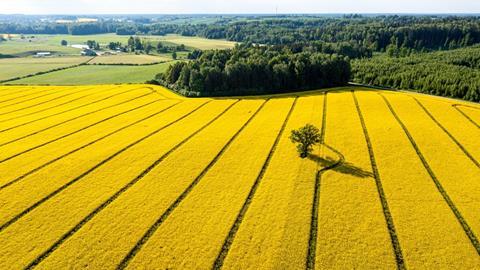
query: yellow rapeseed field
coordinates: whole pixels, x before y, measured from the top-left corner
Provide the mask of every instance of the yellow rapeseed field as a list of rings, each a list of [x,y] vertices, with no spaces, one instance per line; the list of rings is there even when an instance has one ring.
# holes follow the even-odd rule
[[[248,268],[253,265],[260,268],[294,269],[303,267],[307,255],[310,226],[310,218],[314,187],[314,179],[317,167],[316,162],[310,159],[303,160],[299,158],[294,145],[289,140],[289,132],[282,136],[275,154],[253,200],[249,209],[238,231],[228,256],[224,263],[225,269],[235,269]],[[321,126],[323,99],[323,95],[300,97],[285,130],[295,129],[309,123]]]
[[[474,162],[480,162],[480,139],[480,128],[477,129],[472,123],[459,112],[451,102],[443,102],[425,97],[418,97],[412,96],[419,104],[425,108],[438,123],[439,125],[444,127],[447,132],[451,134],[452,137],[456,139],[461,146],[470,154]]]
[[[323,174],[320,183],[319,220],[316,259],[316,265],[321,269],[330,269],[334,268],[345,269],[376,269],[380,268],[389,269],[395,268],[395,259],[381,204],[374,177],[364,134],[352,95],[348,93],[340,92],[327,94],[326,126],[325,143],[341,153],[344,159],[340,166]],[[332,153],[323,157],[325,163],[334,162],[340,158],[338,154]]]
[[[480,128],[480,109],[474,106],[468,106],[455,104],[457,105],[455,106],[458,110],[460,112],[468,119],[469,119],[471,123],[475,125],[476,127]]]
[[[357,92],[360,105],[371,139],[376,161],[385,192],[404,259],[407,267],[432,269],[430,268],[445,269],[455,268],[460,265],[466,269],[474,269],[480,264],[480,256],[447,203],[442,196],[404,131],[381,96],[375,91]],[[441,152],[437,151],[437,155],[441,155]]]
[[[480,235],[480,218],[478,217],[480,206],[480,166],[470,159],[465,153],[466,149],[462,150],[463,145],[459,142],[459,146],[427,116],[426,113],[422,113],[420,106],[415,106],[415,101],[408,96],[387,94],[386,96],[399,116],[411,133],[432,170],[445,192],[452,201],[450,204],[457,208],[463,218],[469,221],[468,224],[472,232],[476,235]],[[480,151],[477,147],[476,152]]]
[[[417,94],[349,87],[287,95],[218,99],[181,97],[162,87],[138,84],[133,85],[69,86],[0,86],[0,269],[331,269],[480,269],[480,105],[466,102]],[[321,130],[322,142],[307,159],[301,159],[289,138],[291,130],[311,123]]]

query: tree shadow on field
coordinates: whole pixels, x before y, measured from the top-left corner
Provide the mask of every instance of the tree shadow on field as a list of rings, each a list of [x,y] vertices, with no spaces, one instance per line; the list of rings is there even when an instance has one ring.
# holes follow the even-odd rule
[[[365,178],[372,177],[374,176],[372,172],[366,171],[361,168],[360,168],[349,162],[345,161],[339,163],[339,165],[332,168],[331,169],[331,170],[344,174],[350,175],[361,178]],[[307,157],[311,160],[319,164],[322,168],[334,166],[334,164],[339,162],[339,161],[329,157],[325,158],[319,156],[314,154],[311,154]]]

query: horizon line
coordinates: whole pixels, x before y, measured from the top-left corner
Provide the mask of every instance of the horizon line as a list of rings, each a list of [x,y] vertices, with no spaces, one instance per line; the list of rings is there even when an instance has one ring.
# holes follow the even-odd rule
[[[227,12],[223,13],[190,13],[186,12],[184,13],[30,13],[0,13],[0,16],[11,15],[36,16],[62,16],[67,15],[71,16],[94,15],[100,16],[111,15],[146,15],[150,16],[154,15],[158,16],[173,15],[239,15],[480,15],[480,12],[329,12],[307,13],[296,12],[290,13],[277,13],[273,12],[257,13],[231,13]]]

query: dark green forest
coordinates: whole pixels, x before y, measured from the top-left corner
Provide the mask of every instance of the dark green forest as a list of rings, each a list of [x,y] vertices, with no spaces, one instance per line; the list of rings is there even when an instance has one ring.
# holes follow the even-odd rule
[[[346,85],[351,77],[348,58],[334,54],[326,54],[317,52],[305,51],[295,53],[287,48],[260,46],[249,46],[243,45],[231,50],[225,50],[205,51],[195,60],[188,62],[178,62],[173,65],[164,73],[157,76],[156,81],[186,96],[219,96],[257,94],[276,93]]]
[[[480,101],[480,47],[474,47],[454,50],[429,53],[416,53],[403,57],[390,57],[385,55],[368,59],[367,58],[352,61],[352,67],[353,81],[364,84],[401,89],[413,90],[424,93],[442,96],[458,98],[478,102]]]
[[[95,23],[74,23],[64,24],[52,22],[26,20],[0,20],[0,33],[15,34],[61,34],[86,35],[104,33],[116,33],[120,35],[131,35],[142,34],[155,35],[178,34],[186,36],[196,36],[217,39],[224,39],[241,42],[250,42],[258,44],[283,45],[298,42],[323,41],[329,43],[346,42],[375,51],[385,51],[389,45],[418,50],[431,50],[459,48],[472,45],[480,42],[480,22],[479,17],[435,16],[375,16],[347,15],[334,17],[316,16],[305,16],[255,17],[243,17],[212,17],[212,23],[164,23],[155,20],[138,18],[134,20],[121,21],[108,18],[101,18]],[[189,19],[185,21],[194,21],[194,17]]]

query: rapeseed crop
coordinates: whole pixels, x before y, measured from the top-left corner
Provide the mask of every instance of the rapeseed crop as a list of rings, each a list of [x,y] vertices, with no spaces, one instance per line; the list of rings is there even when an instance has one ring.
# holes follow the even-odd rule
[[[134,85],[39,86],[0,86],[0,269],[128,268],[233,269],[322,269],[368,268],[476,269],[480,263],[480,222],[478,210],[480,206],[479,164],[480,108],[477,104],[411,93],[372,90],[350,87],[290,95],[211,99],[183,98],[162,87],[138,84]],[[300,159],[289,137],[290,131],[310,123],[322,130],[322,142],[307,159]]]
[[[160,163],[156,167],[110,205],[97,215],[71,238],[43,262],[38,267],[47,269],[82,266],[87,265],[92,268],[113,268],[117,266],[141,237],[183,192],[191,185],[194,180],[216,156],[221,150],[265,101],[242,101],[237,104],[220,118],[175,151]],[[125,205],[133,206],[136,211],[125,211]],[[129,237],[118,239],[119,234],[129,235]],[[111,219],[122,221],[117,223],[110,223]],[[85,254],[79,259],[78,254]]]
[[[402,95],[385,95],[400,119],[404,124],[411,134],[421,152],[432,171],[431,173],[432,177],[451,209],[455,212],[456,216],[460,223],[464,223],[464,230],[467,235],[473,234],[478,236],[480,232],[480,220],[477,215],[480,208],[480,182],[478,181],[480,174],[480,167],[466,155],[470,153],[464,151],[463,146],[455,137],[449,137],[447,133],[443,130],[425,113],[422,114],[422,110],[420,106],[415,106],[415,101],[409,97]],[[473,239],[472,244],[476,246],[480,253],[480,244]],[[441,154],[437,149],[442,149]],[[448,160],[447,164],[444,160]]]
[[[314,178],[317,167],[316,162],[309,159],[300,159],[293,144],[289,140],[289,132],[282,136],[275,154],[259,187],[255,197],[242,223],[224,263],[224,269],[244,269],[250,267],[260,269],[274,268],[293,269],[304,267],[308,244],[310,217],[314,186]],[[320,126],[322,117],[323,95],[299,98],[286,129],[291,130],[303,126],[308,123]]]
[[[453,268],[457,265],[465,266],[465,269],[474,268],[480,263],[480,258],[452,211],[439,192],[405,133],[390,111],[381,96],[374,91],[356,92],[365,121],[371,138],[379,172],[390,208],[396,230],[407,268]]]
[[[253,184],[263,165],[276,136],[285,120],[288,112],[293,103],[293,99],[279,99],[270,101],[236,140],[217,163],[206,173],[196,187],[180,205],[171,213],[169,217],[158,229],[128,265],[130,269],[143,268],[153,264],[157,268],[181,267],[186,268],[210,268],[221,250],[222,245],[230,230],[240,209],[244,203]],[[158,250],[157,246],[162,246],[162,250]],[[244,147],[247,143],[250,147]]]
[[[386,269],[395,268],[394,254],[381,204],[373,175],[370,159],[362,128],[352,95],[342,92],[330,92],[327,97],[326,126],[325,143],[330,146],[341,154],[329,153],[319,158],[323,166],[327,166],[341,158],[341,164],[332,170],[327,171],[322,175],[320,185],[319,218],[315,265],[321,269],[343,268]]]
[[[164,129],[161,129],[161,121],[155,122],[152,134],[123,152],[110,159],[108,163],[104,163],[89,174],[79,178],[75,178],[73,183],[53,183],[49,181],[45,181],[38,185],[38,191],[23,200],[31,204],[48,196],[49,199],[34,207],[25,218],[21,218],[10,226],[0,232],[0,240],[4,245],[4,254],[6,258],[2,258],[0,268],[9,265],[16,267],[24,267],[48,248],[53,242],[64,234],[113,193],[123,186],[145,168],[144,164],[148,164],[175,145],[178,140],[193,132],[205,123],[223,111],[232,101],[226,101],[203,105],[205,101],[199,100],[190,105],[191,107],[187,112],[200,108],[184,120]],[[52,226],[57,229],[46,232],[44,228]],[[61,177],[63,181],[72,179]],[[54,196],[49,197],[54,192],[58,192]],[[69,185],[67,189],[61,189],[67,185]],[[1,221],[6,220],[2,215]],[[9,214],[17,211],[11,210]],[[24,248],[28,246],[35,249]],[[131,137],[125,137],[128,141]],[[163,143],[152,143],[158,141]],[[57,185],[58,189],[53,190]],[[13,206],[18,209],[18,205]]]

